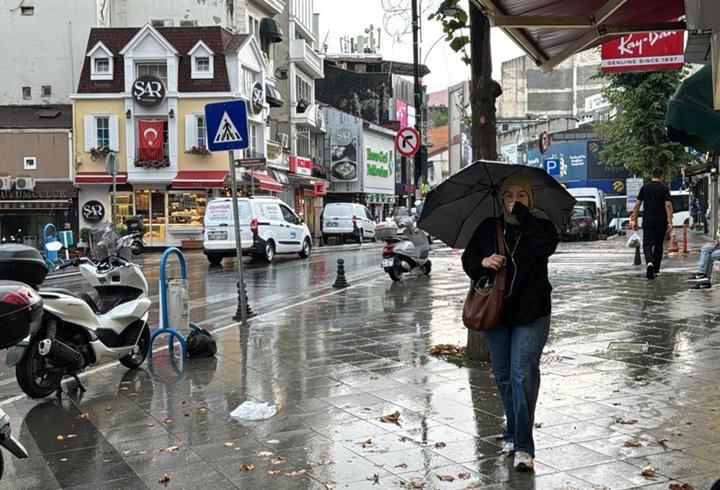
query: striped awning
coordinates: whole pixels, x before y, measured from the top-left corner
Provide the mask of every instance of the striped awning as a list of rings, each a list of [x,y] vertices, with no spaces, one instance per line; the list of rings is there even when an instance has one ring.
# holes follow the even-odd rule
[[[113,180],[112,176],[104,172],[77,172],[75,176],[75,184],[112,184]],[[127,172],[119,172],[116,177],[116,184],[123,184],[127,183]]]
[[[194,189],[217,188],[223,188],[229,173],[228,171],[180,171],[172,182],[173,189]]]

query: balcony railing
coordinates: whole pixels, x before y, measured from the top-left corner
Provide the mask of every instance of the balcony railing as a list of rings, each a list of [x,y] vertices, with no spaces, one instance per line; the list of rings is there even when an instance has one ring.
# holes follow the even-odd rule
[[[168,153],[167,144],[162,148],[153,149],[145,148],[136,148],[135,155],[135,166],[145,168],[157,168],[168,167],[170,164]]]
[[[285,9],[286,2],[283,0],[255,0],[255,3],[259,4],[259,6],[263,7],[273,13],[278,15],[282,14]]]
[[[295,39],[290,42],[289,60],[299,65],[307,73],[317,79],[324,78],[324,72],[323,57],[314,51],[308,43],[303,39]]]

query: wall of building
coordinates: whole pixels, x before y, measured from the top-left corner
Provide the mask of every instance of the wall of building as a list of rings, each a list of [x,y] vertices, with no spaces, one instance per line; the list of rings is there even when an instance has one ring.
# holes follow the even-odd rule
[[[91,154],[85,151],[84,141],[85,135],[84,116],[95,114],[108,114],[117,115],[120,119],[118,126],[118,136],[119,148],[117,152],[119,172],[127,172],[127,157],[125,143],[126,139],[125,122],[124,114],[125,110],[124,101],[120,99],[116,100],[87,99],[85,100],[75,100],[73,104],[73,132],[74,136],[73,145],[74,163],[77,171],[86,172],[105,172],[105,162],[103,158],[92,160]]]
[[[390,120],[392,87],[388,82],[388,73],[356,73],[325,63],[325,78],[315,82],[315,95],[317,99],[342,111],[359,117],[375,124],[385,124]]]
[[[584,110],[586,98],[599,93],[603,83],[592,78],[598,72],[600,61],[599,50],[590,50],[581,53],[563,62],[550,72],[542,72],[526,55],[502,63],[502,84],[503,93],[498,100],[498,117],[503,118],[576,115]]]
[[[70,170],[70,156],[69,152],[70,138],[70,132],[61,130],[44,132],[37,131],[27,132],[16,131],[0,132],[0,171],[13,176],[26,176],[38,179],[66,180],[72,178]],[[24,157],[36,157],[36,170],[25,170],[24,165]]]
[[[228,161],[227,152],[218,152],[207,155],[197,155],[185,153],[185,115],[190,114],[204,114],[204,106],[211,101],[204,99],[186,99],[182,98],[178,100],[178,114],[176,117],[178,121],[178,137],[179,141],[178,162],[178,169],[183,170],[228,170]]]
[[[246,16],[242,15],[245,2],[229,0],[205,0],[201,2],[197,0],[147,0],[140,2],[136,0],[114,0],[107,3],[106,9],[107,13],[108,27],[137,27],[153,20],[165,20],[167,27],[181,27],[181,21],[196,21],[198,26],[211,26],[218,25],[233,30],[244,26]]]
[[[86,45],[90,29],[95,25],[95,2],[91,0],[36,0],[32,2],[21,2],[17,0],[0,0],[0,74],[0,105],[23,104],[69,103],[69,94],[76,90],[86,51]],[[22,15],[21,6],[34,6],[34,15]],[[51,96],[41,97],[41,86],[51,86]],[[31,99],[24,99],[22,90],[25,85],[31,87]]]

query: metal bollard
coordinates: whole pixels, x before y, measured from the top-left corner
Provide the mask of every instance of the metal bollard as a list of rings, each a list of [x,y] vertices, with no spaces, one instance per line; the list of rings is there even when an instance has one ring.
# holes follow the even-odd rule
[[[257,316],[250,307],[248,299],[246,283],[243,281],[242,288],[239,283],[236,283],[238,294],[238,304],[235,315],[233,316],[233,320],[237,321],[241,321],[242,317],[242,311],[241,306],[240,295],[244,295],[245,302],[246,318],[251,318]]]
[[[350,285],[345,278],[344,259],[338,259],[337,264],[337,275],[335,283],[333,285],[334,288],[344,288]]]
[[[636,245],[635,250],[634,265],[642,265],[642,263],[640,251],[640,247],[637,247]]]

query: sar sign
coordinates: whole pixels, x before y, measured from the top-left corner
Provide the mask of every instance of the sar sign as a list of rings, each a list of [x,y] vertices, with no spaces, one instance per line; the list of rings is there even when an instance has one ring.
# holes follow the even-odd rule
[[[166,93],[166,88],[162,81],[157,77],[150,75],[145,75],[138,78],[133,82],[132,89],[132,95],[134,100],[142,107],[155,107],[159,105],[164,101]]]

